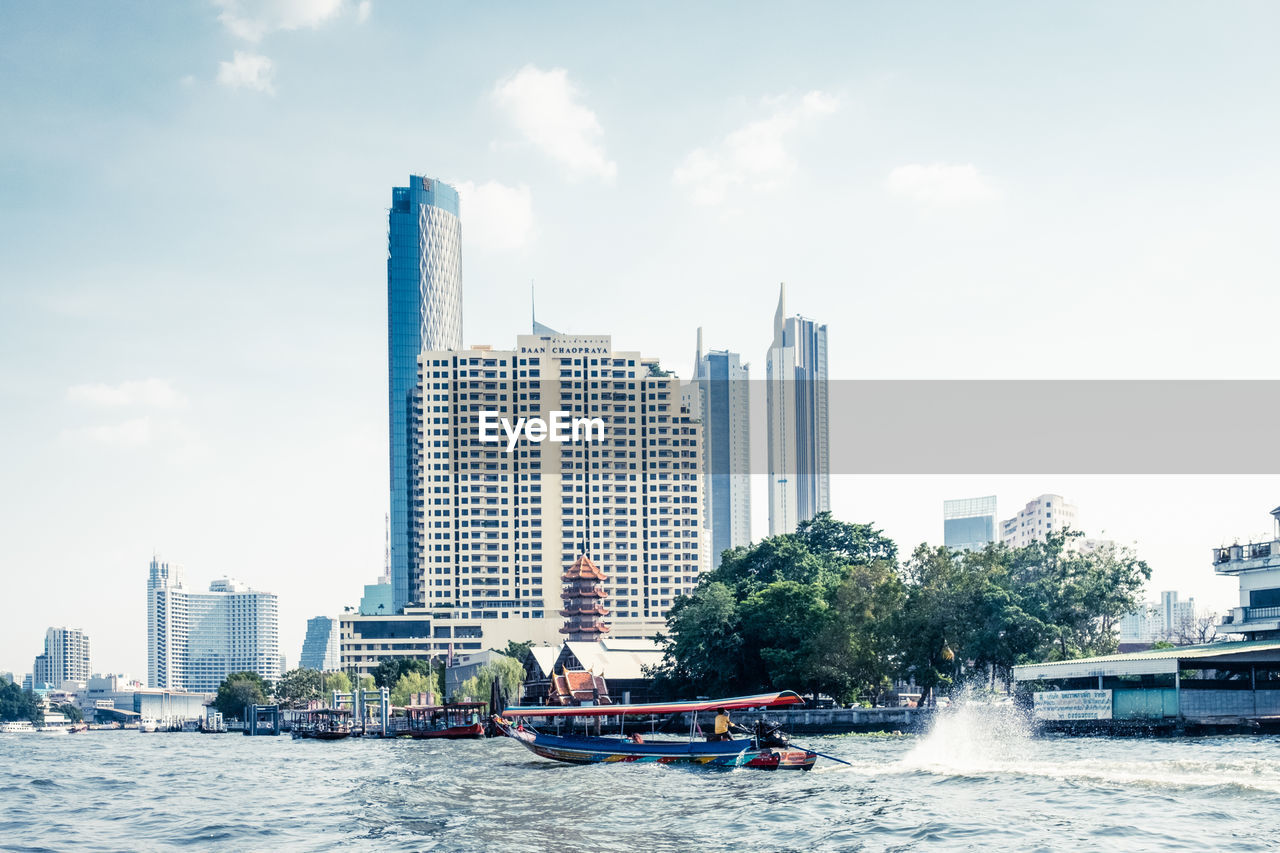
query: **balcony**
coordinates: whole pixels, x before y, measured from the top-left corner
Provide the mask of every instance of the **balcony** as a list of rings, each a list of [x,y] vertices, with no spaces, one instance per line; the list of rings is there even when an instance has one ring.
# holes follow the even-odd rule
[[[1213,564],[1215,573],[1233,575],[1243,572],[1264,569],[1280,569],[1280,539],[1267,542],[1237,544],[1227,547],[1213,549]]]

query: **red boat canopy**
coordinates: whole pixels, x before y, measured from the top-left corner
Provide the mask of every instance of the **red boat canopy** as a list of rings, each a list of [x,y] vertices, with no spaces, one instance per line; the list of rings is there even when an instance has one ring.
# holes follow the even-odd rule
[[[803,703],[802,698],[792,691],[724,699],[642,704],[578,706],[525,706],[509,707],[502,712],[503,717],[556,717],[640,715],[711,711],[723,708],[728,710],[758,707],[774,707]]]

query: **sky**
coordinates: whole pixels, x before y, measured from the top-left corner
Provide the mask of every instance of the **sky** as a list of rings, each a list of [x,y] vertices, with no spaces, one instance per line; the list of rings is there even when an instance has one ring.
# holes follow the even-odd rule
[[[197,588],[226,574],[279,594],[281,649],[295,666],[308,618],[353,605],[382,569],[387,485],[385,256],[390,189],[418,173],[452,182],[463,194],[464,340],[503,347],[528,330],[532,281],[540,320],[565,332],[604,333],[687,376],[699,325],[708,347],[739,351],[760,378],[780,282],[786,281],[789,309],[828,323],[833,378],[1273,378],[1278,254],[1273,201],[1280,195],[1280,56],[1273,47],[1280,11],[1273,3],[973,3],[441,4],[375,0],[195,0],[191,3],[0,3],[0,672],[28,673],[48,625],[72,625],[91,634],[94,670],[146,675],[145,580],[152,553],[182,566]],[[1233,585],[1210,571],[1211,547],[1268,534],[1280,489],[1275,477],[1072,477],[1055,475],[1050,458],[1021,478],[837,477],[832,508],[843,519],[875,522],[907,549],[940,538],[942,499],[996,493],[1002,518],[1044,491],[1077,503],[1084,532],[1133,544],[1154,569],[1151,590],[1176,589],[1218,608],[1232,603]],[[753,529],[767,530],[759,489]]]

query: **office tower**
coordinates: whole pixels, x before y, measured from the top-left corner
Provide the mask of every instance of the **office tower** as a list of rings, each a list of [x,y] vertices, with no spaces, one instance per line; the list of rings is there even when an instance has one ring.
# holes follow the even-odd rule
[[[681,382],[638,353],[614,350],[610,336],[520,335],[514,350],[473,349],[422,353],[419,461],[410,478],[420,496],[415,511],[423,572],[413,577],[413,604],[428,608],[451,607],[467,618],[531,620],[524,626],[493,625],[503,631],[522,631],[522,638],[557,638],[562,572],[584,554],[607,575],[615,636],[658,631],[675,597],[692,591],[700,574],[702,493],[699,425],[681,403]],[[561,410],[573,418],[600,419],[603,440],[532,441],[523,433],[508,453],[505,433],[498,444],[480,441],[479,415],[486,410],[508,419],[542,417]]]
[[[212,581],[208,593],[186,589],[180,570],[152,558],[147,588],[148,634],[148,686],[213,693],[231,672],[252,671],[272,682],[280,677],[281,660],[279,651],[277,599],[274,594],[253,590],[229,577]]]
[[[766,359],[766,395],[768,414],[769,530],[771,536],[795,532],[799,524],[829,509],[829,474],[827,339],[827,327],[799,316],[785,317],[785,285],[782,285],[774,321],[774,337]]]
[[[944,501],[944,543],[946,547],[964,551],[981,550],[994,541],[996,532],[996,513],[997,505],[995,496],[949,500]]]
[[[390,472],[390,563],[394,606],[398,610],[410,601],[410,564],[415,550],[410,543],[410,504],[413,497],[408,477],[413,392],[417,381],[418,357],[422,351],[456,349],[462,347],[462,299],[460,206],[457,189],[435,179],[413,175],[408,186],[393,188],[391,207],[388,216],[388,251],[387,274]]]
[[[702,329],[698,328],[694,374],[697,405],[696,414],[702,424],[704,472],[704,526],[710,534],[710,567],[718,566],[724,550],[750,544],[750,485],[749,366],[741,363],[739,354],[721,350],[703,352]]]
[[[337,619],[323,616],[319,616],[308,620],[304,643],[299,660],[299,668],[319,670],[325,672],[337,670],[339,666],[340,643],[339,638],[339,623]]]
[[[1077,508],[1069,503],[1060,495],[1044,494],[1030,501],[1016,516],[1001,522],[1000,537],[1002,542],[1013,547],[1024,547],[1036,541],[1043,541],[1049,534],[1076,527]]]
[[[33,667],[33,677],[37,687],[48,684],[58,689],[66,681],[86,681],[91,673],[89,637],[82,631],[74,628],[57,628],[51,627],[46,630],[43,653],[36,657]]]

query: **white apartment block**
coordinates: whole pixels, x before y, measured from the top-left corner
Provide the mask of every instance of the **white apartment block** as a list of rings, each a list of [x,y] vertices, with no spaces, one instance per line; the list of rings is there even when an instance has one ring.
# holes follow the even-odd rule
[[[440,627],[483,624],[486,648],[502,637],[559,642],[562,572],[583,552],[604,570],[614,635],[651,636],[661,629],[673,600],[696,586],[703,556],[702,491],[699,425],[682,403],[680,382],[634,351],[614,351],[610,336],[519,335],[515,349],[498,351],[487,347],[421,353],[412,479],[415,484],[410,556],[411,605],[404,614],[432,617]],[[505,433],[497,444],[480,440],[481,411],[510,419],[539,417],[549,421],[553,412],[567,412],[573,418],[600,419],[604,438],[593,441],[533,441],[523,433],[509,451]],[[454,638],[432,626],[432,646]],[[350,640],[344,618],[344,660]]]
[[[212,693],[231,672],[252,671],[272,682],[281,676],[281,659],[279,650],[277,597],[273,594],[254,590],[228,577],[211,582],[208,593],[186,589],[180,568],[152,559],[147,589],[148,635],[148,684],[152,687]]]
[[[43,653],[35,658],[33,677],[34,683],[38,686],[47,684],[59,689],[65,682],[85,682],[91,674],[89,637],[81,629],[49,627],[46,632]]]
[[[1000,527],[1000,541],[1012,547],[1024,547],[1036,541],[1042,541],[1050,534],[1069,528],[1076,528],[1077,508],[1065,500],[1061,495],[1043,494],[1029,502],[1015,517],[1002,521]],[[1101,543],[1093,542],[1094,547]]]

